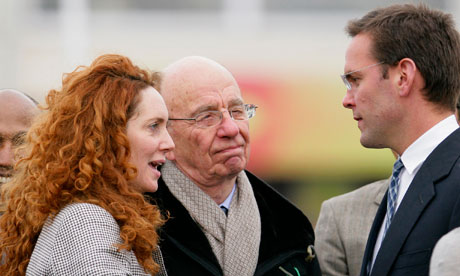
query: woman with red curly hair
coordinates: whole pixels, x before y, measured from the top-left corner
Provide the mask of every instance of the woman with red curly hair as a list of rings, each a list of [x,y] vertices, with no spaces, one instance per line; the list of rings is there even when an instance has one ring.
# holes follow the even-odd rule
[[[14,179],[3,186],[2,197],[6,201],[5,212],[0,219],[0,249],[3,259],[0,269],[0,275],[165,275],[158,243],[157,231],[164,221],[157,207],[146,202],[142,193],[156,191],[160,173],[157,167],[165,162],[165,155],[175,147],[166,129],[168,114],[164,101],[155,89],[159,84],[159,76],[134,66],[128,58],[117,55],[103,55],[95,60],[89,67],[79,67],[75,71],[64,76],[61,90],[51,90],[46,99],[47,107],[32,126],[27,137],[26,157],[17,164],[18,171]]]

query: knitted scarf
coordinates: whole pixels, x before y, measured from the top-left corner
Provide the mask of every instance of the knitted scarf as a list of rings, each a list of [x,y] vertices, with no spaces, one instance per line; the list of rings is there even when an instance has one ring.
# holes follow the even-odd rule
[[[237,188],[234,195],[228,212],[228,216],[221,210],[214,200],[198,187],[171,162],[167,161],[162,167],[161,171],[163,179],[171,192],[181,203],[188,211],[190,215],[202,230],[207,238],[216,257],[223,271],[223,276],[236,276],[253,275],[257,265],[261,232],[261,225],[259,212],[252,188],[246,175],[243,170],[237,177]]]

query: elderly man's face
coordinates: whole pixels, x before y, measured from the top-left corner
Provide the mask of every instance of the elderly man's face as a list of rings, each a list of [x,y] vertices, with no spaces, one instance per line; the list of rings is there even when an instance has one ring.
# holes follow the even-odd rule
[[[206,111],[220,111],[224,114],[222,121],[217,125],[205,128],[201,128],[192,121],[170,121],[169,130],[176,145],[174,152],[177,166],[190,177],[210,185],[223,178],[234,177],[246,167],[249,156],[249,128],[248,121],[234,121],[227,112],[236,106],[243,104],[243,100],[237,84],[229,73],[217,72],[213,74],[203,74],[196,79],[195,83],[182,88],[182,93],[176,93],[168,105],[171,118],[193,118],[200,113]]]
[[[0,103],[0,184],[7,182],[12,175],[14,162],[15,161],[14,154],[15,148],[22,143],[25,135],[29,127],[30,119],[22,108],[18,108],[15,104]]]

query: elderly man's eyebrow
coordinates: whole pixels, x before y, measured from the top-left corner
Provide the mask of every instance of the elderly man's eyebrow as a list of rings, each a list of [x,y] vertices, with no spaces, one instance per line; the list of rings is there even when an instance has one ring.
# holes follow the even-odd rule
[[[16,139],[24,136],[27,134],[27,131],[20,131],[16,133],[15,133],[13,137],[12,138],[12,139]]]
[[[0,144],[2,144],[7,140],[13,141],[11,142],[14,144],[19,144],[23,142],[23,140],[27,133],[26,131],[20,131],[18,132],[11,136],[11,135],[0,134]]]
[[[232,99],[229,103],[228,105],[229,107],[233,106],[237,106],[244,105],[244,104],[243,100],[239,98],[234,98],[236,99]]]
[[[200,106],[193,112],[192,111],[191,117],[193,117],[203,112],[212,110],[216,110],[217,108],[217,106],[215,105],[210,104],[206,105]]]
[[[22,144],[27,133],[26,131],[21,131],[19,132],[18,132],[13,136],[11,140],[12,140],[13,144]]]

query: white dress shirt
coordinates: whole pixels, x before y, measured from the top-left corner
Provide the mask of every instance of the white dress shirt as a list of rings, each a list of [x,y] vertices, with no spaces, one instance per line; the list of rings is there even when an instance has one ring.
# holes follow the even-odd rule
[[[400,173],[400,182],[395,212],[396,215],[398,208],[404,197],[412,181],[425,160],[438,145],[459,127],[459,126],[454,115],[451,115],[434,126],[422,135],[406,149],[400,158],[404,166]],[[381,246],[383,238],[384,227],[386,219],[386,215],[385,214],[376,242],[373,253],[372,264],[371,269],[374,264],[378,252]]]
[[[229,195],[219,206],[220,207],[224,207],[228,210],[229,210],[231,202],[235,192],[236,188],[236,183],[235,183],[230,194]]]

